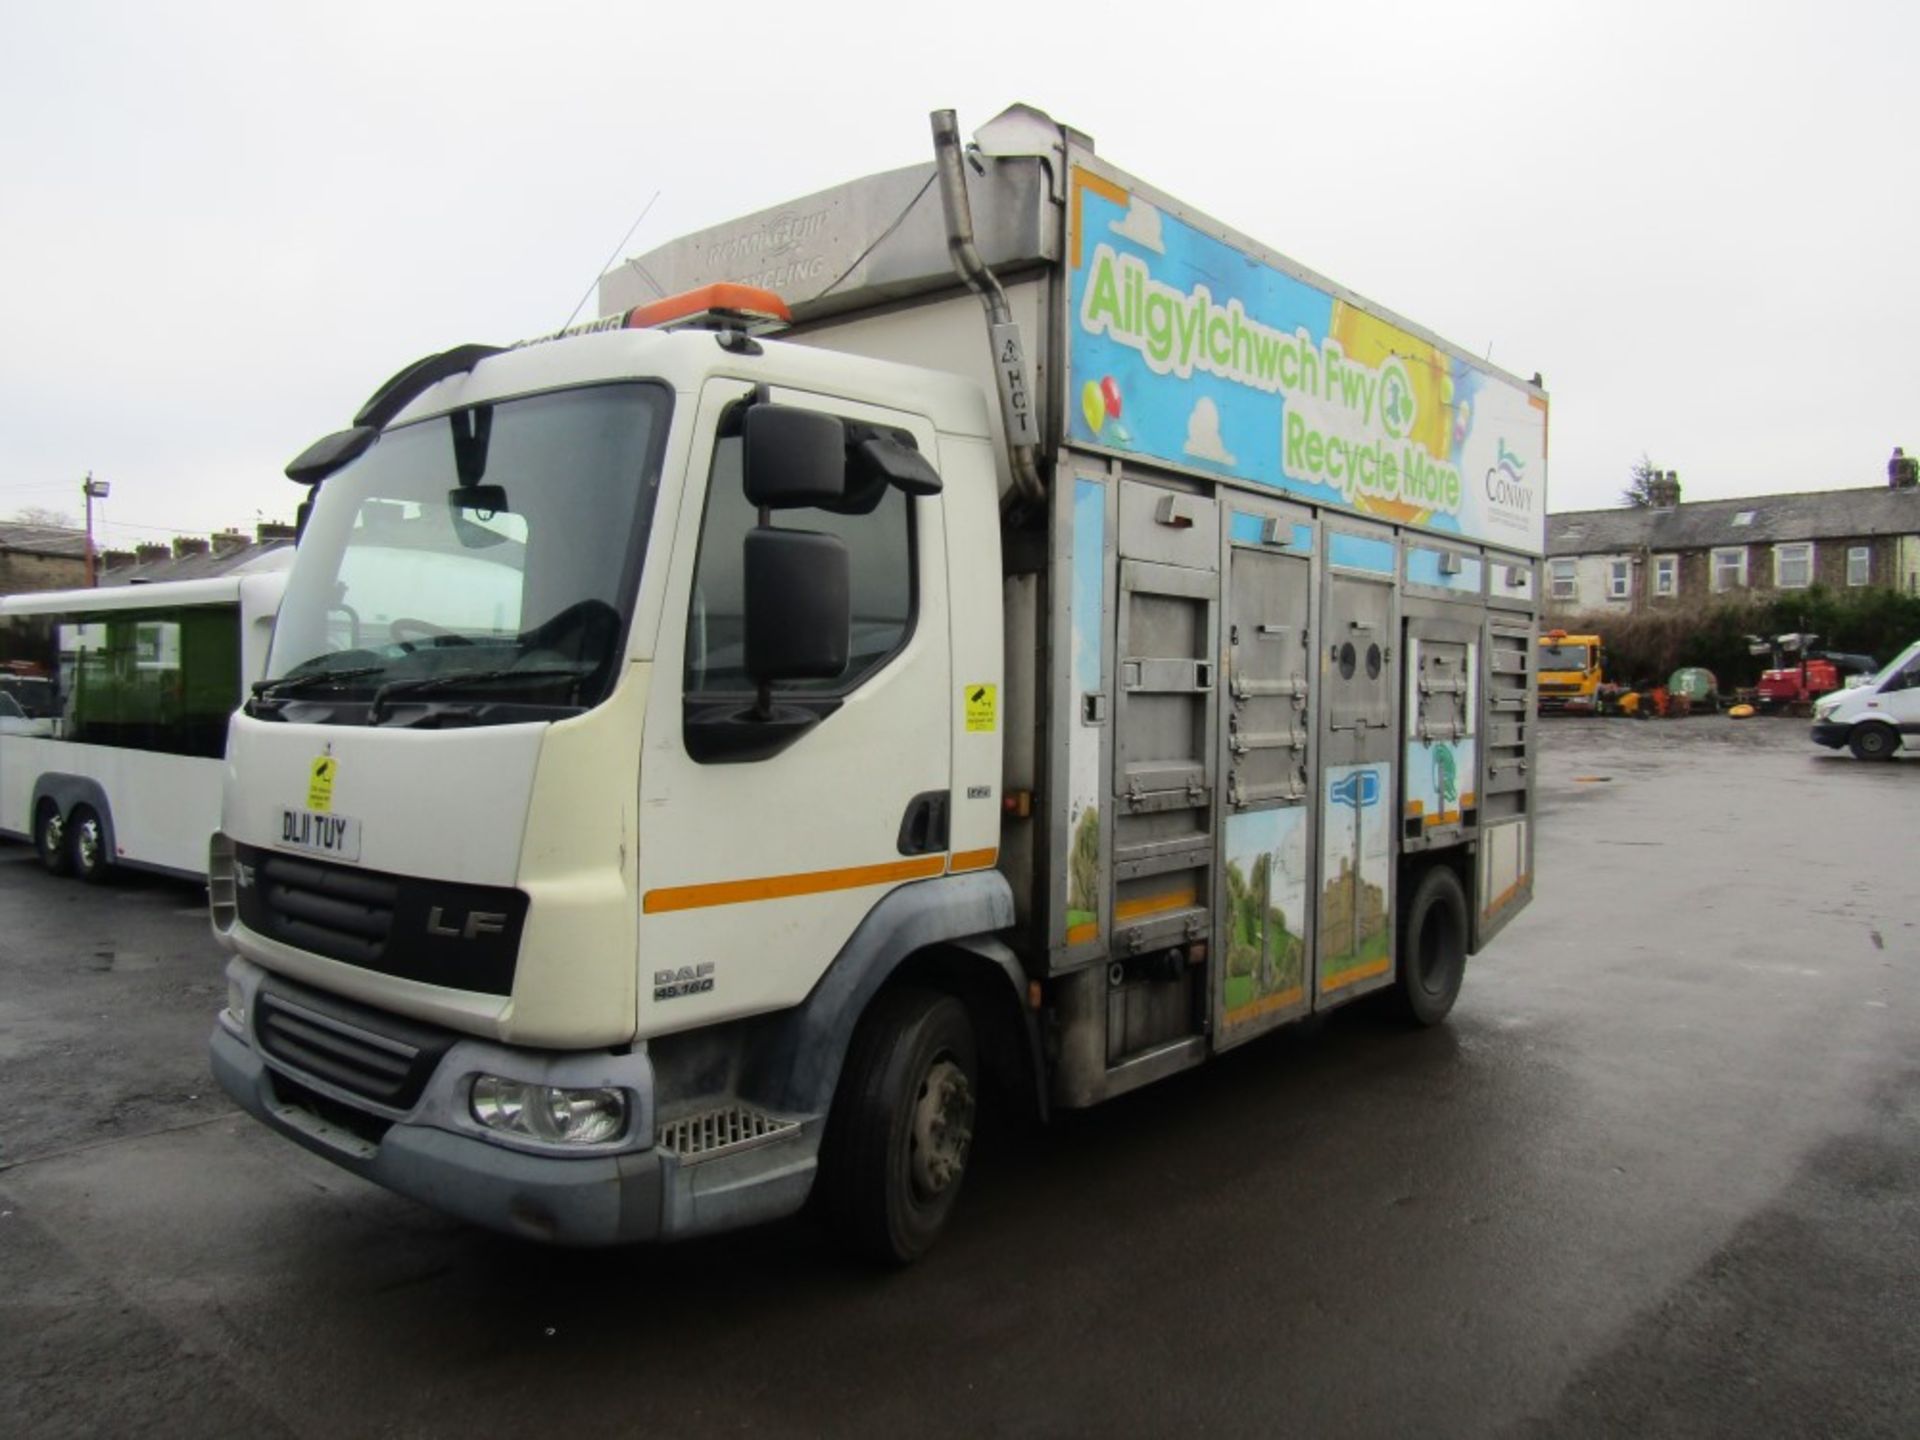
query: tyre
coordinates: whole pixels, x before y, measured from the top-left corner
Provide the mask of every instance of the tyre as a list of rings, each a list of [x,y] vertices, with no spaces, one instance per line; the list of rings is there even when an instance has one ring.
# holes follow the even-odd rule
[[[837,1090],[823,1147],[820,1179],[825,1219],[841,1244],[850,1251],[888,1264],[904,1265],[922,1256],[938,1237],[954,1208],[972,1145],[978,1081],[976,1044],[966,1007],[954,997],[934,991],[903,989],[881,993],[857,1028]]]
[[[93,809],[83,805],[75,808],[68,820],[67,841],[72,871],[77,877],[90,883],[101,884],[108,878],[111,864],[103,822]]]
[[[1849,735],[1848,743],[1853,755],[1863,761],[1876,761],[1891,760],[1899,744],[1898,735],[1885,725],[1869,723],[1856,725]]]
[[[1468,935],[1468,911],[1465,893],[1456,873],[1445,864],[1433,864],[1422,873],[1401,913],[1397,1007],[1408,1022],[1424,1027],[1440,1024],[1454,1007],[1464,976]]]
[[[48,873],[59,877],[71,872],[71,857],[67,842],[67,826],[57,803],[50,799],[41,801],[35,815],[34,840],[41,863]]]

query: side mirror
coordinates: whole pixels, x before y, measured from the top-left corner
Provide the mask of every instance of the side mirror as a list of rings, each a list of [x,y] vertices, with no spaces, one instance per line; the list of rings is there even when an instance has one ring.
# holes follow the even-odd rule
[[[847,473],[845,428],[839,419],[818,412],[770,404],[758,404],[746,411],[743,424],[743,486],[750,504],[771,510],[833,506],[845,497]]]
[[[755,529],[744,536],[745,669],[763,689],[762,711],[767,708],[763,688],[784,680],[837,678],[846,670],[850,649],[851,612],[849,560],[845,545],[837,536],[779,529]]]
[[[756,703],[743,707],[737,702],[688,710],[683,734],[690,756],[700,763],[739,763],[769,758],[801,738],[842,703],[834,697],[806,697],[775,704],[773,684],[786,680],[836,678],[845,672],[850,652],[850,573],[846,545],[836,536],[760,527],[743,537],[744,667],[759,689]]]
[[[351,429],[333,433],[315,442],[286,466],[285,474],[299,484],[314,485],[361,456],[379,437],[379,430],[369,426],[357,426]]]

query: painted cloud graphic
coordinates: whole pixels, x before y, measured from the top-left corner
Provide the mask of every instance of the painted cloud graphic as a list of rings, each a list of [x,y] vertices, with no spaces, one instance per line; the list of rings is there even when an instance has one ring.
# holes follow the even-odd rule
[[[1189,418],[1184,453],[1189,456],[1227,466],[1237,465],[1236,457],[1225,448],[1220,430],[1220,418],[1218,409],[1213,399],[1203,396],[1197,400]]]
[[[1124,219],[1110,223],[1111,232],[1158,254],[1166,253],[1161,231],[1161,216],[1157,208],[1145,201],[1133,197]]]

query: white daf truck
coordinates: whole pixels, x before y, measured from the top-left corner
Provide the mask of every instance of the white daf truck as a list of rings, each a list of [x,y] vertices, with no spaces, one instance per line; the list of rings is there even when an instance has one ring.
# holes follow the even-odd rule
[[[565,1245],[681,1237],[771,1219],[813,1202],[854,1248],[900,1262],[924,1252],[951,1214],[987,1085],[1036,1111],[1091,1105],[1184,1070],[1287,1022],[1377,993],[1422,1025],[1451,1010],[1467,960],[1529,900],[1532,882],[1531,678],[1545,503],[1545,394],[1178,203],[1098,158],[1088,137],[1018,106],[961,143],[950,111],[934,115],[935,157],[666,244],[603,277],[603,322],[508,349],[466,345],[412,365],[288,469],[313,491],[265,677],[232,725],[222,827],[211,852],[214,932],[232,958],[210,1056],[225,1090],[265,1124],[355,1173],[487,1227]]]

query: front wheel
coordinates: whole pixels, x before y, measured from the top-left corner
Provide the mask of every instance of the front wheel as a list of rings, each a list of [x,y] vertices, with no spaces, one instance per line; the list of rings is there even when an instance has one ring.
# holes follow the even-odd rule
[[[35,845],[42,865],[49,874],[63,876],[70,873],[72,863],[66,836],[66,822],[57,803],[49,799],[41,802],[36,815],[34,834]]]
[[[1465,892],[1455,872],[1444,864],[1434,864],[1424,871],[1402,911],[1397,999],[1404,1018],[1419,1026],[1433,1026],[1442,1022],[1454,1007],[1464,976],[1468,934],[1468,912]]]
[[[96,812],[87,806],[78,806],[69,819],[67,838],[73,872],[77,877],[90,883],[101,884],[108,878],[111,863],[103,824]]]
[[[1898,736],[1887,726],[1875,723],[1857,725],[1850,733],[1848,743],[1854,756],[1863,761],[1878,761],[1891,760],[1899,743]]]
[[[857,1028],[834,1100],[821,1160],[821,1181],[826,1219],[843,1245],[857,1253],[895,1265],[909,1264],[930,1249],[954,1208],[972,1145],[976,1110],[977,1060],[971,1021],[961,1001],[934,991],[903,989],[881,994]]]

